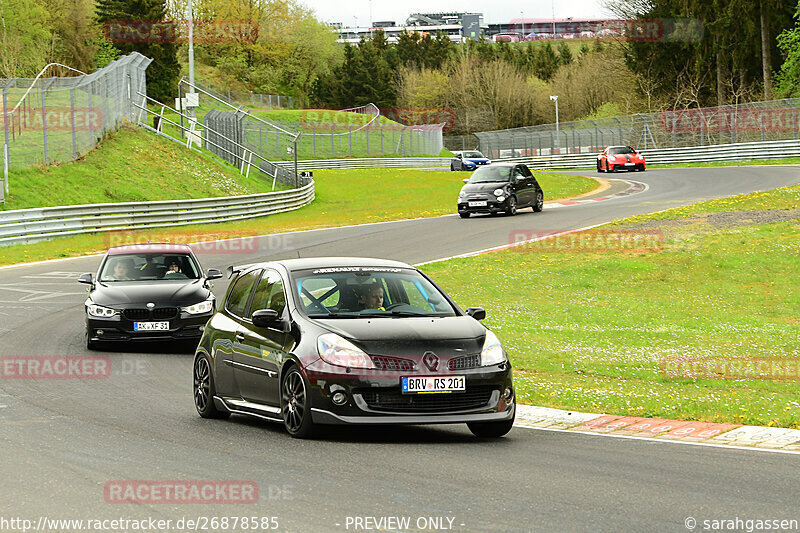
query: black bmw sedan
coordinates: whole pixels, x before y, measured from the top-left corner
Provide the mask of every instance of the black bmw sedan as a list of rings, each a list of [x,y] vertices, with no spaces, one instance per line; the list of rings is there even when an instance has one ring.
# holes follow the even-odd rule
[[[478,321],[486,316],[482,308],[461,309],[425,274],[406,264],[388,260],[342,258],[291,259],[230,268],[231,283],[223,303],[206,326],[193,362],[194,403],[203,418],[223,418],[235,413],[281,422],[292,437],[309,437],[320,424],[421,424],[464,423],[479,437],[500,437],[512,429],[515,413],[515,396],[510,363],[497,337]]]
[[[211,291],[209,280],[221,278],[223,273],[213,268],[204,274],[191,248],[185,245],[167,244],[145,244],[114,247],[109,249],[103,259],[96,275],[89,273],[81,275],[77,281],[91,286],[85,303],[86,323],[85,337],[87,349],[97,349],[101,343],[110,342],[184,340],[197,342],[202,333],[202,327],[215,311],[215,298]]]
[[[534,212],[539,212],[543,210],[544,195],[540,185],[526,165],[519,163],[495,163],[491,165],[480,167],[467,179],[459,194],[457,206],[459,215],[463,218],[467,218],[473,213],[482,213],[516,215],[518,208],[531,207]]]

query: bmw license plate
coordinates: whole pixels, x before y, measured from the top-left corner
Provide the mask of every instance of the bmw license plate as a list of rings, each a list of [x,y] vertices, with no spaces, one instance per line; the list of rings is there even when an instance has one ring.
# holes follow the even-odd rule
[[[169,331],[169,324],[168,320],[163,322],[134,322],[134,331]]]
[[[487,201],[469,201],[468,204],[469,207],[483,207],[487,206]]]
[[[401,377],[402,392],[407,394],[422,393],[442,393],[461,392],[465,391],[465,376],[449,376],[445,377]]]

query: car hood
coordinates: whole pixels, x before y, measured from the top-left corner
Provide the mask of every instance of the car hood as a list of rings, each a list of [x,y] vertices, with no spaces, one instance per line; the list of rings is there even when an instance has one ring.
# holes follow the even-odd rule
[[[479,162],[483,163],[488,162],[488,158],[466,158],[463,160],[477,163]]]
[[[491,192],[499,188],[502,188],[509,183],[507,182],[491,182],[487,183],[473,183],[475,184],[468,183],[463,186],[461,192],[466,193]]]
[[[154,303],[159,306],[188,306],[206,300],[211,293],[204,285],[203,280],[192,280],[170,281],[159,280],[152,282],[144,282],[140,281],[126,282],[97,283],[96,287],[90,296],[95,304],[107,306]]]
[[[385,355],[408,358],[418,362],[426,351],[432,351],[438,355],[450,357],[477,353],[481,351],[486,330],[479,322],[468,316],[433,318],[428,317],[406,318],[322,319],[314,321],[319,325],[350,340],[372,355]]]

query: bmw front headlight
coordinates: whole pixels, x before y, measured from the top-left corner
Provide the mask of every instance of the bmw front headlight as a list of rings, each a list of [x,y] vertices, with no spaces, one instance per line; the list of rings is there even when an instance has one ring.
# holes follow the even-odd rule
[[[214,299],[209,299],[202,302],[181,308],[181,310],[189,314],[194,315],[203,314],[208,313],[212,311],[214,307]]]
[[[506,362],[507,358],[505,354],[498,338],[493,332],[487,330],[485,339],[481,354],[481,366],[491,366]]]
[[[87,305],[87,311],[90,316],[97,318],[111,318],[117,315],[117,311],[113,309],[93,304]]]

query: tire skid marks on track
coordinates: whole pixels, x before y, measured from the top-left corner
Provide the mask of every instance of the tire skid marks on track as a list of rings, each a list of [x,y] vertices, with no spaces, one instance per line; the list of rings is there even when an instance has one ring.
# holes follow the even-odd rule
[[[595,198],[567,200],[559,202],[546,202],[544,208],[547,209],[554,209],[578,205],[589,204],[621,198],[648,191],[649,185],[642,182],[613,178],[609,178],[609,181],[617,181],[627,183],[628,187],[624,190],[618,193]]]

